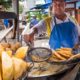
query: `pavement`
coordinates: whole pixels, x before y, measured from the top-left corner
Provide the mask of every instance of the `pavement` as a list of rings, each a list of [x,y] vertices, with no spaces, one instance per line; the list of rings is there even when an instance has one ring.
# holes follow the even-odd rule
[[[49,44],[47,43],[49,43],[49,39],[38,39],[40,40],[35,40],[34,43],[34,47],[44,47],[49,48]]]

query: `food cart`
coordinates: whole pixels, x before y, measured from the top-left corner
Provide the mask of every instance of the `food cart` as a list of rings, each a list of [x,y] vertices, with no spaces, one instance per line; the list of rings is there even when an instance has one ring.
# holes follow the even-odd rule
[[[14,25],[10,26],[11,27],[3,30],[2,30],[0,34],[1,35],[0,38],[0,42],[1,41],[5,38],[8,33],[10,33],[11,29],[13,32],[13,38],[17,37],[16,36],[17,24],[18,19],[17,21],[17,15],[13,12],[0,11],[0,19],[12,19],[13,21],[12,20],[13,24]],[[6,33],[4,33],[4,32],[5,32]],[[3,35],[2,34],[3,34],[5,35]],[[3,32],[3,33],[2,33],[2,32]]]
[[[37,47],[35,48],[30,45],[32,44],[27,44],[29,45],[25,47],[21,47],[18,43],[16,47],[15,45],[14,47],[15,43],[13,44],[8,44],[8,46],[6,46],[2,44],[0,46],[0,52],[3,51],[5,51],[1,54],[1,61],[2,61],[0,65],[0,68],[2,65],[2,70],[1,70],[3,73],[0,72],[0,77],[1,77],[6,80],[14,80],[12,79],[17,80],[75,80],[75,78],[79,70],[80,64],[80,54],[75,55],[71,53],[76,53],[72,51],[75,51],[75,49],[67,48],[62,48],[55,51],[50,50],[52,49],[41,47]],[[60,55],[66,56],[62,58],[63,57],[57,56],[57,54]],[[4,13],[5,17],[6,19],[7,17]],[[57,57],[57,58],[53,55],[55,54]],[[10,18],[13,17],[15,16],[11,16]],[[0,16],[1,17],[3,18],[3,16]],[[15,22],[16,23],[18,21],[15,21]],[[76,52],[79,53],[79,51]],[[16,19],[16,17],[14,18]],[[5,74],[6,72],[6,76]],[[8,65],[10,66],[7,66]]]

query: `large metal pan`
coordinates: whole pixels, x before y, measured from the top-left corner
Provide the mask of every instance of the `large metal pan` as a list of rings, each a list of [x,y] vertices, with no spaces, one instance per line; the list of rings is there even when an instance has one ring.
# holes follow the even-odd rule
[[[44,62],[46,62],[52,66],[50,67],[59,67],[54,71],[56,72],[52,71],[51,73],[47,74],[48,73],[43,74],[43,73],[38,75],[32,74],[34,70],[33,69],[32,67],[29,73],[28,71],[28,77],[41,77],[53,75],[58,75],[65,72],[69,70],[78,63],[80,62],[80,59],[79,58],[75,59],[68,60],[64,61],[57,61],[49,62],[48,59],[51,55],[51,53],[52,53],[50,49],[42,47],[36,47],[38,48],[33,48],[28,51],[28,53],[27,57],[29,60],[30,61],[34,64]],[[36,55],[36,51],[38,50],[45,50],[49,53],[46,54],[45,52],[42,53],[47,55],[43,55],[47,57],[42,57],[45,59],[38,61],[34,60],[30,57],[33,55]],[[42,51],[40,51],[40,52],[41,52]],[[38,53],[39,55],[39,52]],[[46,66],[47,66],[47,65],[46,64]]]
[[[55,76],[63,73],[73,68],[76,64],[80,62],[80,59],[79,58],[67,60],[65,61],[51,61],[53,62],[48,61],[48,59],[51,55],[51,53],[50,49],[42,47],[34,48],[31,46],[30,50],[28,51],[28,55],[26,61],[28,58],[30,62],[31,61],[33,63],[37,63],[45,61],[46,62],[56,67],[57,65],[59,67],[58,70],[54,71],[56,72],[51,72],[50,74],[46,74],[36,75],[31,74],[31,70],[29,73],[28,71],[29,75],[26,77],[33,77],[31,78],[39,77],[43,77],[47,76],[45,77],[53,75]],[[36,54],[32,53],[36,50],[39,49],[44,49],[48,51],[49,52],[47,56],[46,54],[46,56],[43,60],[37,61],[32,59],[31,56],[31,55],[35,54],[34,55]],[[31,45],[29,44],[28,44],[29,46]],[[60,68],[60,66],[61,66],[61,67]],[[31,69],[32,69],[32,68],[31,67]],[[26,76],[26,75],[25,74],[25,76]]]

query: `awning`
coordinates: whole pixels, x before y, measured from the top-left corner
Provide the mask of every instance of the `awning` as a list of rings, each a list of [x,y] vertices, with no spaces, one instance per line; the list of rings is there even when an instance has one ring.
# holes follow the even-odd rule
[[[38,5],[30,9],[30,10],[35,9],[45,9],[49,8],[50,4],[51,6],[52,0],[45,0],[45,3],[47,4]],[[80,0],[66,0],[66,2],[79,1],[80,1]]]
[[[47,3],[51,3],[53,1],[51,0],[44,0],[46,4]],[[80,1],[80,0],[64,0],[67,1]]]
[[[38,5],[36,6],[30,9],[30,10],[35,9],[46,9],[52,4],[50,3],[46,3],[48,4]]]

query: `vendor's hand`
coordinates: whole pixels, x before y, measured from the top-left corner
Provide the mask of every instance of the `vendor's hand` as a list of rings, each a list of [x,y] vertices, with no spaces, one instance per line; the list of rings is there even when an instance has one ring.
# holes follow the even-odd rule
[[[37,28],[33,28],[35,29],[31,29],[29,34],[24,35],[24,41],[27,42],[33,43],[34,39],[34,34],[37,34],[38,32]]]
[[[76,58],[80,58],[80,53],[79,53],[75,55],[74,55],[68,59],[71,60]]]
[[[32,34],[28,34],[24,35],[24,41],[26,42],[30,42],[31,44],[34,40],[34,34],[30,33]]]

